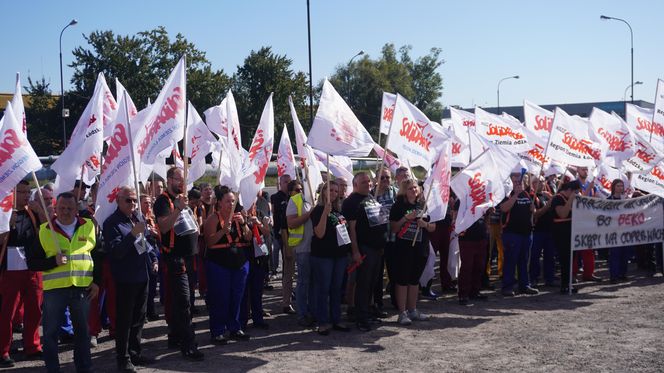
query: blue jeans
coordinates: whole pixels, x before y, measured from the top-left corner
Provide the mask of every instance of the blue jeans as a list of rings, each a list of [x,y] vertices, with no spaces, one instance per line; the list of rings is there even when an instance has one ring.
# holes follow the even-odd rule
[[[543,264],[544,280],[546,284],[552,284],[555,280],[555,259],[554,254],[556,250],[553,241],[552,236],[550,232],[536,232],[533,233],[533,240],[530,253],[530,266],[529,271],[531,284],[535,284],[538,282],[540,274],[540,258],[543,251]]]
[[[209,309],[209,318],[210,330],[212,337],[223,335],[226,331],[235,332],[241,330],[240,319],[240,306],[245,290],[249,268],[249,263],[245,262],[243,266],[238,269],[231,269],[221,266],[210,261],[206,261],[206,273],[208,277],[208,290],[206,296]]]
[[[313,288],[311,285],[311,277],[312,279],[310,260],[310,252],[305,253],[296,253],[297,276],[296,293],[296,297],[297,313],[299,318],[313,315],[313,306],[315,303]]]
[[[249,262],[249,268],[244,295],[241,303],[240,316],[240,321],[243,328],[247,327],[250,312],[254,326],[255,325],[264,323],[263,310],[263,304],[262,300],[264,287],[264,280],[266,273],[266,269],[267,265],[264,266],[255,259]],[[262,257],[266,260],[268,258]]]
[[[81,287],[68,287],[70,288],[54,289],[44,291],[43,312],[43,355],[46,367],[48,372],[60,372],[58,353],[58,338],[65,310],[68,306],[74,330],[74,361],[77,372],[92,372],[92,365],[90,349],[90,342],[88,328],[89,302],[87,298],[88,293],[86,289]]]
[[[313,274],[313,283],[315,290],[316,297],[315,316],[319,325],[325,325],[330,323],[337,324],[341,321],[341,306],[342,288],[343,280],[348,261],[347,255],[340,258],[330,258],[311,256],[310,261]]]
[[[609,248],[609,267],[610,279],[613,280],[626,276],[628,267],[628,263],[629,259],[633,254],[633,247],[615,247],[613,248]]]
[[[503,279],[502,291],[511,291],[517,282],[515,278],[515,271],[518,271],[518,281],[519,289],[522,290],[530,286],[528,275],[528,260],[530,248],[532,244],[532,234],[528,235],[519,234],[508,232],[503,232],[504,256]]]

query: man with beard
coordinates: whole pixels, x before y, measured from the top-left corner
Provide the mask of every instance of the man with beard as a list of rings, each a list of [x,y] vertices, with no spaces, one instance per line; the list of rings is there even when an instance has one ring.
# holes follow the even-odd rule
[[[175,226],[182,218],[183,210],[187,209],[187,199],[184,193],[185,182],[182,169],[174,167],[167,171],[167,189],[155,200],[154,211],[161,237],[161,242],[164,248],[168,277],[168,281],[172,298],[169,325],[169,347],[178,344],[185,359],[198,361],[203,360],[204,356],[198,349],[195,339],[194,329],[192,324],[189,294],[190,290],[186,266],[186,262],[191,262],[192,256],[197,253],[198,239],[198,230],[180,235],[175,234]]]

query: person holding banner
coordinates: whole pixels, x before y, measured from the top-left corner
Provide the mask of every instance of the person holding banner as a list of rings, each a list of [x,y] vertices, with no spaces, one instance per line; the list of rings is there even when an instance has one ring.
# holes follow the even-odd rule
[[[410,325],[412,321],[424,321],[429,320],[429,316],[422,313],[416,308],[419,291],[419,280],[426,265],[429,253],[428,234],[435,230],[435,224],[428,222],[428,217],[422,216],[423,203],[420,188],[415,179],[406,179],[400,185],[398,195],[389,213],[390,231],[395,233],[392,274],[395,285],[395,297],[399,313],[398,320],[399,325]]]
[[[197,253],[198,229],[185,229],[187,220],[185,214],[188,214],[187,199],[184,193],[185,183],[183,170],[173,166],[167,172],[167,190],[155,199],[154,211],[161,238],[161,243],[164,250],[164,259],[167,267],[168,289],[171,297],[169,323],[169,346],[179,345],[184,358],[190,360],[199,361],[204,359],[204,354],[199,351],[195,339],[194,329],[191,319],[190,298],[189,294],[190,290],[186,266],[190,258]],[[180,234],[175,233],[177,225]]]
[[[573,276],[576,276],[579,269],[578,264],[577,255],[580,255],[583,267],[583,281],[592,281],[599,282],[603,279],[594,274],[595,266],[595,255],[594,250],[590,249],[587,250],[581,250],[574,254],[573,265]],[[581,194],[585,196],[594,197],[599,189],[595,186],[594,181],[588,181],[588,167],[577,167],[577,180],[579,181],[581,189]]]
[[[633,251],[632,247],[611,247],[609,250],[609,264],[610,282],[613,284],[627,280],[627,273],[629,258],[633,255]],[[611,195],[606,199],[613,200],[619,200],[623,197],[625,190],[624,182],[620,179],[616,179],[612,181],[611,188]]]
[[[510,176],[513,186],[513,190],[509,197],[504,199],[498,206],[503,214],[503,223],[504,265],[503,271],[502,294],[506,296],[514,296],[513,286],[517,283],[514,272],[518,270],[518,284],[520,293],[529,294],[538,294],[538,290],[531,288],[528,273],[528,261],[532,239],[533,216],[535,209],[532,198],[524,189],[524,171],[520,172],[512,172]]]
[[[54,231],[45,222],[40,226],[39,233],[28,259],[29,269],[43,272],[44,301],[43,306],[43,355],[47,371],[52,372],[60,372],[60,365],[58,355],[58,337],[65,310],[68,306],[74,328],[74,363],[78,372],[92,372],[92,363],[88,330],[88,323],[90,300],[97,297],[101,280],[101,264],[94,252],[96,245],[95,227],[91,220],[77,217],[77,197],[68,191],[57,196],[56,203],[56,219],[53,223]]]
[[[335,181],[331,181],[323,185],[318,201],[311,214],[314,235],[312,239],[311,252],[311,261],[313,276],[313,285],[315,289],[315,316],[318,323],[318,328],[317,332],[321,335],[329,335],[330,327],[337,331],[349,331],[350,329],[341,323],[341,299],[343,280],[348,261],[347,255],[350,250],[350,239],[345,218],[340,212],[339,188]],[[327,198],[327,189],[329,185],[329,202]]]
[[[145,320],[147,308],[148,286],[150,274],[158,272],[158,265],[155,250],[146,238],[149,234],[146,223],[138,215],[138,201],[136,193],[133,188],[125,186],[120,188],[116,198],[117,210],[103,222],[103,236],[117,292],[122,295],[116,298],[116,357],[118,369],[127,372],[135,371],[135,365],[146,365],[153,362],[152,358],[145,357],[141,350],[141,336]]]
[[[558,257],[560,262],[561,272],[561,293],[566,294],[570,291],[569,287],[570,274],[571,242],[572,204],[574,200],[574,196],[580,193],[581,189],[581,183],[577,180],[564,183],[560,186],[558,192],[553,198],[551,204],[551,208],[555,213],[551,230],[554,243],[558,251]],[[570,292],[575,293],[579,290],[572,288]]]
[[[0,280],[0,294],[2,301],[0,312],[0,342],[1,354],[0,367],[6,368],[14,366],[14,361],[9,355],[12,342],[12,331],[16,324],[12,321],[18,311],[21,300],[24,308],[23,319],[23,349],[25,358],[30,359],[41,356],[42,348],[39,336],[39,326],[41,322],[42,313],[41,308],[43,296],[42,276],[41,272],[33,271],[28,268],[26,257],[26,252],[35,242],[40,223],[46,221],[46,217],[42,209],[36,201],[29,202],[30,188],[28,181],[21,180],[15,188],[15,207],[10,219],[10,231],[3,235],[0,261],[2,261],[2,276]]]
[[[544,178],[533,176],[531,180],[530,194],[534,201],[536,211],[534,215],[534,223],[533,242],[530,253],[530,260],[529,273],[531,285],[536,287],[540,274],[540,269],[543,268],[543,275],[546,286],[555,286],[555,247],[551,235],[551,225],[553,224],[554,212],[551,208],[552,195],[545,188]],[[543,259],[542,266],[540,266],[540,259],[543,253]]]
[[[358,172],[353,178],[353,191],[344,201],[342,207],[342,215],[348,220],[352,252],[352,260],[359,266],[356,271],[355,305],[356,321],[359,330],[366,332],[371,331],[369,309],[380,264],[380,260],[386,241],[388,217],[383,211],[379,202],[370,194],[371,186],[371,180],[367,172]]]

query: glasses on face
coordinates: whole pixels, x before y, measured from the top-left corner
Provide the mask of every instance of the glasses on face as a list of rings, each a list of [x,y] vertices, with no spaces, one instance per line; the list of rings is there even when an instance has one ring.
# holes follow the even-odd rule
[[[128,203],[132,203],[136,204],[137,203],[137,199],[135,198],[126,198],[125,197],[124,202],[130,204]]]

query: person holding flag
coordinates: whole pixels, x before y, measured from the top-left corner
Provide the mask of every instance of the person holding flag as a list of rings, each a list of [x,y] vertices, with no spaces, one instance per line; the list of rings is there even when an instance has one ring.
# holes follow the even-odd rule
[[[145,320],[147,308],[148,286],[151,273],[156,273],[158,269],[157,257],[154,249],[146,238],[150,234],[144,221],[138,214],[137,206],[139,202],[136,193],[133,188],[125,186],[120,188],[116,198],[117,210],[103,222],[103,233],[105,250],[110,261],[112,273],[116,289],[122,295],[116,298],[116,357],[118,369],[125,372],[135,371],[135,365],[148,365],[154,360],[143,355],[141,349],[141,336]]]
[[[498,205],[503,215],[503,230],[504,258],[502,292],[503,296],[514,296],[513,286],[517,283],[514,272],[518,270],[518,278],[519,292],[527,294],[538,294],[538,291],[530,286],[528,272],[528,263],[529,253],[532,241],[533,216],[535,209],[531,196],[525,191],[524,184],[525,168],[520,171],[514,171],[509,175],[513,186],[512,193]]]
[[[573,264],[573,276],[576,276],[579,269],[577,258],[578,255],[580,255],[583,267],[583,281],[590,281],[601,282],[602,278],[594,274],[595,268],[595,252],[591,248],[586,250],[581,250],[574,254]],[[595,185],[594,180],[590,181],[588,179],[588,167],[577,167],[577,180],[579,181],[581,188],[581,194],[585,196],[594,197],[598,190],[597,186]]]
[[[569,289],[570,273],[571,239],[572,209],[572,205],[575,195],[579,194],[581,190],[581,183],[577,180],[562,183],[558,192],[553,198],[551,204],[551,208],[555,213],[552,226],[552,236],[556,247],[558,251],[558,257],[560,262],[561,272],[561,293],[566,294],[570,291],[574,293],[578,292],[576,288]]]
[[[184,194],[185,183],[183,170],[174,166],[167,171],[167,190],[155,200],[154,212],[161,237],[161,242],[165,252],[164,258],[167,266],[168,280],[172,298],[169,325],[169,345],[178,344],[185,359],[199,361],[204,360],[204,354],[198,350],[195,338],[194,329],[191,319],[190,298],[189,294],[190,290],[186,264],[197,253],[198,243],[198,229],[181,231],[181,235],[176,233],[176,224],[184,222],[182,215],[188,213],[187,199]]]
[[[10,219],[10,231],[0,239],[2,246],[2,276],[0,280],[0,296],[2,296],[2,304],[0,310],[0,345],[2,356],[0,362],[0,367],[14,367],[14,360],[9,356],[12,339],[12,331],[16,324],[12,321],[18,311],[19,304],[22,303],[24,308],[23,317],[23,344],[24,358],[29,359],[42,356],[42,348],[39,336],[39,326],[41,322],[42,313],[41,308],[43,296],[42,276],[41,272],[29,270],[26,259],[26,251],[32,247],[37,237],[39,225],[47,220],[42,208],[34,201],[30,201],[30,184],[22,179],[15,188],[16,206]]]

